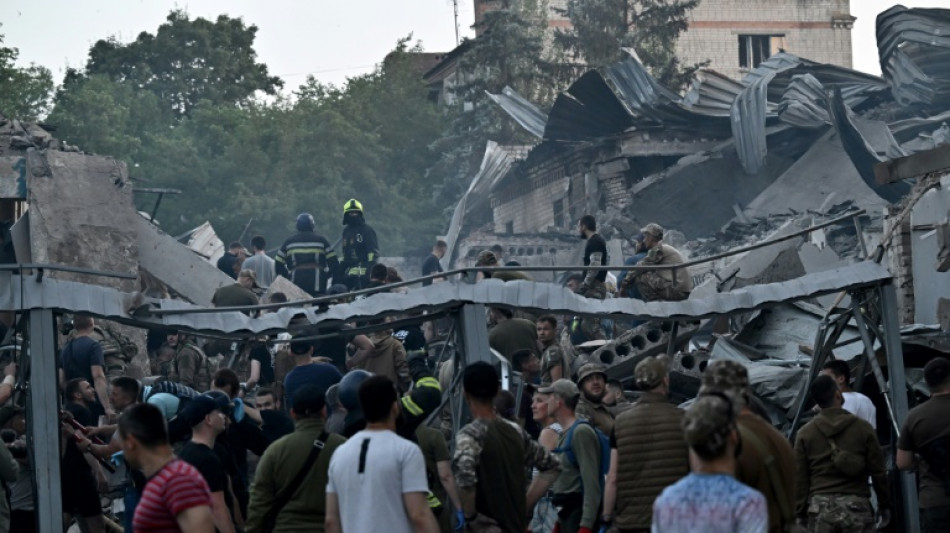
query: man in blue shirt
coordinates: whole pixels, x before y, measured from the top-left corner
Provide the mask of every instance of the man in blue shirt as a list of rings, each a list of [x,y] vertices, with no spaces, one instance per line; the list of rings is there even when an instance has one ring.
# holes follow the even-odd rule
[[[293,340],[290,345],[291,353],[294,358],[295,366],[285,377],[284,382],[285,409],[290,410],[292,406],[292,397],[296,389],[307,384],[316,385],[325,391],[342,379],[342,375],[336,367],[330,364],[313,362],[313,345],[311,341]]]

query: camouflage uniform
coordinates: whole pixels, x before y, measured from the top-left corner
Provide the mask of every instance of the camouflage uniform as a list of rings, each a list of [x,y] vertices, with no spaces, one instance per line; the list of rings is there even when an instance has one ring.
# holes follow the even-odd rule
[[[601,324],[601,320],[599,316],[587,316],[580,319],[580,328],[587,341],[594,340],[601,340],[605,339],[604,333]],[[602,282],[594,280],[579,289],[578,293],[586,298],[602,300],[606,299],[606,285]]]
[[[595,427],[606,435],[610,435],[613,430],[614,424],[614,416],[607,406],[601,402],[595,403],[590,401],[585,394],[581,394],[580,399],[576,407],[575,412],[576,416],[587,419]],[[579,389],[583,389],[583,383],[586,378],[595,374],[601,374],[606,382],[607,376],[605,371],[606,367],[597,363],[588,363],[579,368],[577,381]]]
[[[808,519],[807,532],[812,533],[827,533],[850,532],[873,533],[876,529],[876,520],[868,498],[856,495],[838,494],[816,494],[810,498],[808,508]]]
[[[673,270],[660,270],[635,273],[634,282],[644,301],[678,301],[687,299],[692,289],[692,282],[688,269],[678,269],[675,274],[675,282]],[[661,242],[648,251],[646,257],[640,262],[641,266],[678,264],[684,262],[678,251]]]
[[[489,428],[488,421],[477,419],[461,428],[456,438],[456,448],[452,462],[453,470],[457,485],[462,488],[474,487],[478,483],[477,467],[485,438]],[[514,428],[523,435],[524,443],[524,463],[527,468],[536,468],[541,472],[561,468],[558,459],[530,437],[524,430],[512,422],[507,422]]]
[[[169,377],[170,381],[175,381],[199,391],[205,391],[210,390],[212,373],[209,359],[197,345],[190,342],[182,342],[175,357]]]
[[[551,376],[551,370],[557,366],[561,366],[561,378],[571,378],[571,370],[567,363],[563,349],[555,342],[543,349],[541,360],[541,383],[551,383],[554,381]]]

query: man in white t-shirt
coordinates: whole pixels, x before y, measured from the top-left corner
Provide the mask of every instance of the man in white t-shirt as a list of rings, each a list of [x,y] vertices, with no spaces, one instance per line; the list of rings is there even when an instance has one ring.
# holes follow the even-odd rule
[[[851,381],[850,367],[847,362],[840,360],[832,360],[825,363],[821,373],[828,375],[835,380],[844,399],[843,409],[866,421],[876,430],[876,408],[871,400],[866,396],[853,390],[850,385]]]
[[[357,433],[335,450],[329,466],[326,505],[325,528],[327,533],[374,531],[439,533],[439,526],[428,505],[427,496],[429,491],[423,455],[416,444],[395,434],[399,405],[395,384],[386,376],[373,376],[362,383],[359,390],[359,399],[367,423],[366,429]]]

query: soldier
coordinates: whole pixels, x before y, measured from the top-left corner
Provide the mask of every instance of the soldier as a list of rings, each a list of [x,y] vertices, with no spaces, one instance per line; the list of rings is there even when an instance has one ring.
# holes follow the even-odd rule
[[[190,387],[198,391],[209,391],[211,382],[212,372],[210,361],[201,349],[188,337],[184,333],[168,334],[167,341],[169,346],[175,349],[175,354],[170,366],[168,379]]]
[[[576,409],[576,415],[588,420],[605,435],[610,435],[614,427],[614,417],[610,410],[602,401],[606,393],[606,385],[607,377],[604,366],[596,363],[587,363],[578,370],[578,385],[582,393]]]
[[[557,318],[552,315],[542,315],[536,322],[537,339],[542,349],[541,362],[541,383],[552,383],[562,378],[570,379],[572,375],[570,365],[564,351],[557,341]]]
[[[373,228],[365,222],[362,204],[355,199],[350,199],[345,203],[344,208],[342,240],[342,259],[339,280],[335,279],[334,283],[341,282],[346,285],[349,290],[356,290],[369,287],[369,275],[372,268],[379,258],[379,248],[376,234]]]
[[[786,439],[767,421],[752,412],[749,407],[751,396],[747,369],[740,363],[728,360],[717,360],[709,364],[702,376],[700,394],[720,393],[727,396],[738,411],[737,424],[741,441],[743,445],[738,455],[735,476],[741,482],[761,492],[767,500],[769,519],[769,531],[774,532],[788,531],[794,524],[795,488],[795,464],[794,451]]]
[[[870,494],[867,479],[871,476],[880,507],[882,523],[889,521],[890,496],[883,454],[874,431],[867,422],[842,409],[843,399],[835,379],[820,374],[810,386],[810,394],[822,411],[799,431],[795,444],[797,471],[797,501],[800,520],[807,518],[808,532],[875,532],[875,516],[869,500]]]
[[[687,299],[693,287],[692,280],[687,269],[680,269],[675,272],[671,269],[645,271],[631,271],[624,279],[620,290],[620,294],[628,294],[629,284],[635,284],[636,291],[631,293],[633,297],[648,301],[677,301]],[[684,262],[683,256],[679,251],[663,242],[664,229],[657,224],[653,223],[647,225],[642,229],[643,239],[642,247],[646,249],[646,255],[640,262],[640,266],[663,265],[676,265]]]

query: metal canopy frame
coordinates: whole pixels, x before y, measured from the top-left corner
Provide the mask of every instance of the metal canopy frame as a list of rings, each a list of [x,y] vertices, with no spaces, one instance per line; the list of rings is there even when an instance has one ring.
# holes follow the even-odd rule
[[[348,304],[338,304],[328,309],[287,307],[262,318],[253,319],[233,309],[205,309],[169,300],[149,301],[110,288],[50,278],[31,277],[0,272],[0,308],[29,315],[28,351],[30,371],[29,420],[32,433],[31,450],[35,474],[39,532],[62,532],[62,504],[59,489],[59,440],[55,313],[82,312],[137,327],[164,327],[225,336],[244,337],[290,329],[292,319],[304,316],[310,325],[332,329],[349,320],[392,315],[427,309],[453,318],[457,324],[451,335],[459,348],[454,383],[444,393],[451,404],[456,430],[464,417],[465,405],[457,391],[463,366],[474,361],[492,361],[485,321],[485,306],[546,310],[587,316],[603,314],[663,320],[729,315],[846,290],[854,294],[875,294],[878,307],[855,314],[848,308],[849,317],[870,324],[865,334],[881,340],[887,349],[893,410],[896,416],[906,416],[907,400],[895,391],[904,378],[896,311],[896,297],[889,272],[871,261],[782,282],[745,288],[699,300],[680,302],[644,302],[622,299],[607,301],[589,300],[550,284],[518,281],[505,283],[495,280],[460,285],[438,284],[405,294],[380,294]],[[916,494],[912,477],[903,473],[901,487],[906,508],[915,510]],[[905,511],[905,523],[911,524],[916,515]],[[174,313],[153,313],[153,307]],[[833,346],[834,341],[826,340],[823,345]],[[871,301],[851,298],[853,302]]]

